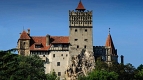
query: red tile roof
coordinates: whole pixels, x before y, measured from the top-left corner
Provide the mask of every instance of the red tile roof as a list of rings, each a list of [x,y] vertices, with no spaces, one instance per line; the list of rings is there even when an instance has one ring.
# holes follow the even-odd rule
[[[107,38],[105,46],[108,47],[112,48],[111,49],[111,54],[113,55],[117,55],[117,51],[114,46],[114,44],[112,40],[112,38],[110,34],[110,32]]]
[[[31,43],[30,48],[30,50],[49,50],[52,44],[57,43],[69,43],[69,37],[67,36],[51,36],[50,39],[50,43],[51,41],[50,45],[46,45],[46,36],[41,36],[43,37],[37,36],[32,36],[31,38],[30,45]],[[40,48],[35,48],[36,43],[37,44],[41,44],[43,46]]]
[[[85,10],[85,9],[81,1],[81,0],[80,1],[76,9],[77,10]]]
[[[52,39],[54,40],[50,43],[69,43],[69,37],[67,36],[51,36],[51,40]]]
[[[23,31],[21,34],[19,39],[30,39],[30,38],[26,31]]]
[[[114,48],[114,42],[113,44],[112,38],[110,34],[110,32],[107,38],[105,46]]]
[[[34,36],[35,37],[31,37],[30,45],[31,43],[30,48],[30,50],[48,50],[50,47],[50,45],[46,46],[46,37],[42,37]],[[40,42],[42,47],[40,48],[35,48],[35,44],[39,44]]]

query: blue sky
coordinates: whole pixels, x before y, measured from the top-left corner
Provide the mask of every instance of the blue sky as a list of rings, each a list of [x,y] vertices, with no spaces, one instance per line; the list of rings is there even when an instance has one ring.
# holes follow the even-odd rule
[[[48,34],[55,36],[68,36],[69,34],[69,29],[68,14],[69,10],[74,10],[77,6],[79,2],[79,0],[0,0],[0,50],[7,50],[16,47],[18,38],[20,37],[19,33],[23,31],[23,26],[26,31],[28,27],[29,28],[30,28],[32,37],[33,36],[44,36]],[[124,55],[125,60],[125,64],[127,63],[131,63],[136,67],[141,64],[142,64],[143,60],[143,7],[143,0],[82,0],[82,2],[84,6],[87,10],[93,10],[93,35],[94,45],[97,46],[101,46],[105,45],[106,39],[108,34],[108,30],[109,26],[111,29],[111,33],[112,37],[115,47],[116,48],[118,49],[119,61],[120,63],[120,55]]]

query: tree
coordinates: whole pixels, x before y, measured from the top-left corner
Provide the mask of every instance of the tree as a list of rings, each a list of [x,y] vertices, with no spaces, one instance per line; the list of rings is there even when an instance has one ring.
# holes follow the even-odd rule
[[[143,68],[142,70],[138,70],[138,74],[137,72],[134,76],[137,80],[143,80]]]
[[[30,56],[23,56],[15,54],[12,54],[11,51],[1,51],[0,54],[0,80],[55,80],[57,77],[57,75],[53,72],[49,74],[45,74],[44,67],[44,63],[39,56],[34,55]]]
[[[108,66],[105,62],[101,61],[101,57],[97,58],[97,60],[95,64],[96,64],[95,69],[98,70],[108,70]]]
[[[96,70],[92,71],[92,72],[87,75],[89,76],[82,76],[77,79],[79,80],[118,80],[118,74],[114,72],[109,72],[105,70]]]
[[[0,78],[1,80],[5,79],[3,80],[8,79],[9,79],[10,76],[12,80],[13,78],[13,76],[11,76],[11,72],[12,73],[16,71],[17,64],[16,59],[16,55],[6,52],[2,51],[0,53]]]
[[[23,79],[27,80],[25,79],[35,80],[39,80],[46,79],[46,76],[44,70],[44,64],[42,60],[38,56],[35,55],[31,56],[18,56],[17,60],[18,62],[17,70],[18,69],[15,73],[12,74],[16,77],[15,78],[18,76],[20,76],[16,79]]]
[[[57,78],[57,76],[55,72],[53,71],[49,74],[50,73],[46,74],[46,79],[49,80],[56,80]]]
[[[141,64],[137,67],[138,68],[136,69],[141,71],[143,68],[143,64]]]

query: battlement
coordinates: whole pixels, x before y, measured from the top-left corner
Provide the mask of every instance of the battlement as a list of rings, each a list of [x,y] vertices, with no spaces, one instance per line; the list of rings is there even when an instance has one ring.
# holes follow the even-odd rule
[[[88,11],[88,10],[85,12],[76,11],[72,10],[71,12],[69,9],[69,22],[70,28],[72,26],[73,27],[77,26],[88,27],[92,27],[92,11]]]
[[[84,12],[82,12],[75,10],[69,10],[69,15],[78,15],[76,14],[81,15],[92,15],[92,11],[93,13],[92,9],[91,11],[88,10]]]

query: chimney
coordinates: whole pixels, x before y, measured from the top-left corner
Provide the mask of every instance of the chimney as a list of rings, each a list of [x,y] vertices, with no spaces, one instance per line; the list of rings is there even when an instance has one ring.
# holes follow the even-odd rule
[[[46,36],[46,44],[47,46],[50,45],[50,35],[48,33]]]
[[[28,34],[30,37],[30,29],[26,29],[28,30]]]
[[[124,57],[125,56],[121,55],[121,64],[124,64]]]

